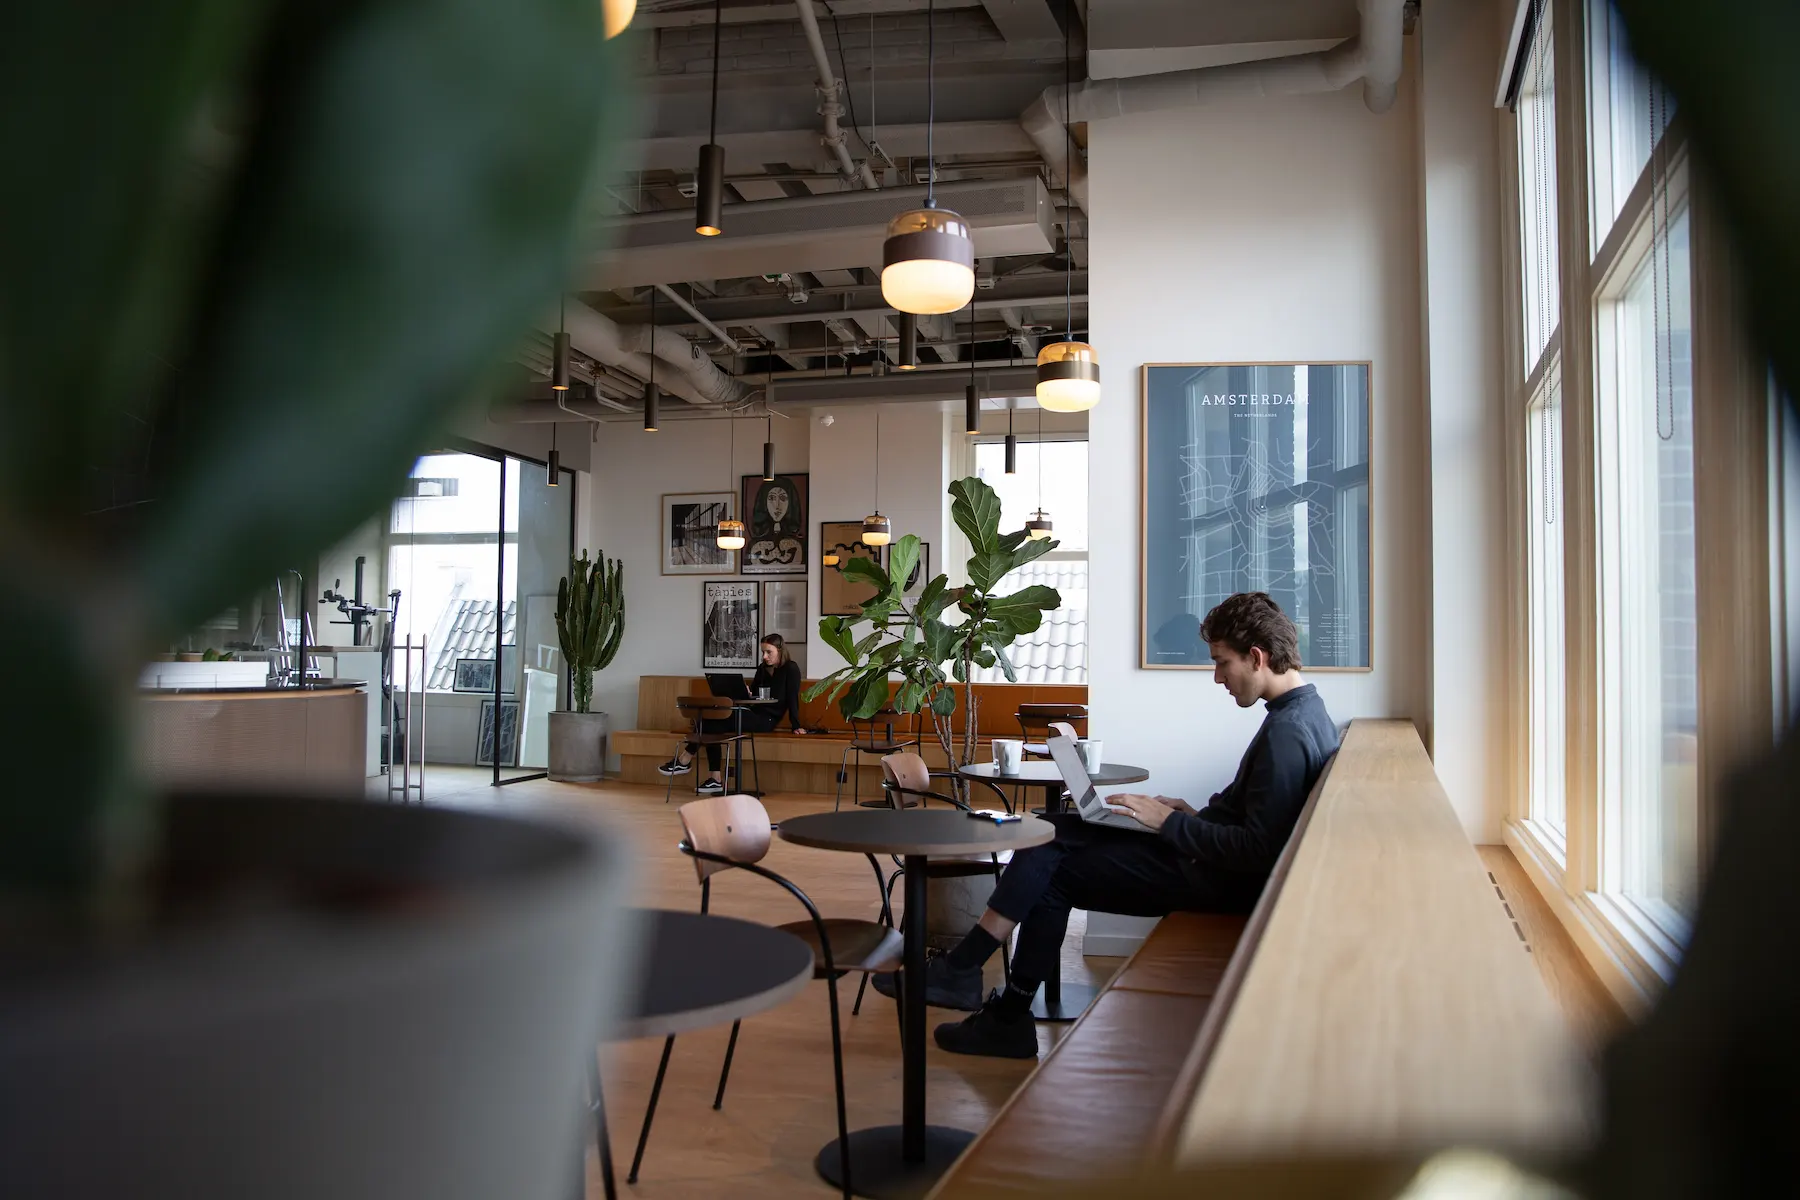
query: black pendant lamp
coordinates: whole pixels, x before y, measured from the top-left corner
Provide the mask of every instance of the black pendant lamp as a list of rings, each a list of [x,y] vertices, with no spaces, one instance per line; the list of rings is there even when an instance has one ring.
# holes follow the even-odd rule
[[[659,425],[660,391],[655,382],[655,362],[654,343],[656,326],[655,321],[657,290],[652,286],[650,304],[650,376],[645,384],[643,394],[643,429],[648,432],[658,432]]]
[[[899,342],[897,367],[901,370],[916,370],[918,365],[917,319],[914,314],[904,311],[898,312]]]
[[[774,447],[772,439],[772,414],[766,417],[767,424],[763,449],[763,465],[762,478],[765,482],[772,481],[775,477],[773,468],[774,454]]]
[[[716,543],[719,548],[733,551],[742,549],[746,542],[746,527],[742,520],[727,517],[719,521],[716,532]],[[735,418],[730,418],[731,427],[730,448],[728,455],[728,481],[727,494],[733,494],[732,475],[735,468]]]
[[[1073,166],[1072,128],[1070,124],[1070,63],[1069,30],[1073,20],[1072,6],[1065,0],[1064,109],[1065,145],[1065,282],[1066,321],[1065,339],[1044,347],[1037,355],[1036,397],[1041,407],[1060,412],[1079,412],[1093,408],[1102,397],[1097,357],[1093,345],[1073,339],[1072,302],[1072,237],[1073,211],[1070,200],[1070,182]]]
[[[548,453],[546,483],[547,487],[557,487],[560,483],[560,459],[556,444],[557,427],[553,421],[552,426],[552,446]]]
[[[699,154],[695,208],[696,232],[703,236],[718,236],[722,231],[722,214],[725,166],[725,151],[716,141],[722,0],[715,0],[711,100],[711,115],[708,143],[702,146]]]
[[[1015,403],[1010,398],[1007,403],[1008,421],[1008,429],[1004,442],[1004,474],[1013,475],[1017,473],[1017,440],[1013,430],[1013,423]]]
[[[867,546],[876,547],[887,545],[891,540],[891,522],[879,510],[880,438],[880,411],[878,406],[876,412],[875,458],[875,510],[863,521],[861,541]]]
[[[1037,452],[1038,462],[1038,507],[1031,518],[1025,524],[1025,532],[1030,540],[1041,540],[1052,536],[1053,526],[1048,514],[1043,507],[1043,446],[1042,417],[1043,409],[1040,404],[1038,412]]]
[[[927,194],[923,208],[901,213],[890,221],[883,250],[882,291],[886,303],[903,312],[922,314],[952,313],[968,304],[974,289],[974,252],[969,226],[960,214],[938,207],[935,198],[935,165],[933,131],[935,116],[934,64],[935,60],[935,30],[934,3],[928,3],[928,83]]]
[[[971,436],[978,435],[980,431],[980,394],[976,383],[975,366],[975,311],[971,301],[970,310],[970,334],[967,354],[969,361],[970,374],[965,396],[965,433]]]

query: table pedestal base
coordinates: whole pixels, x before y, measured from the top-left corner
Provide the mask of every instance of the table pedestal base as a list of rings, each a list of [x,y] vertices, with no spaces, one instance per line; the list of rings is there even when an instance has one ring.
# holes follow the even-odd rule
[[[1041,988],[1032,1003],[1031,1011],[1034,1018],[1039,1021],[1055,1023],[1074,1022],[1093,1003],[1099,989],[1087,985],[1065,981],[1061,983],[1058,998],[1054,1002],[1046,998],[1047,988]]]
[[[852,1181],[855,1194],[880,1200],[916,1200],[928,1191],[976,1136],[971,1131],[929,1124],[925,1129],[925,1156],[922,1162],[907,1162],[902,1155],[903,1126],[890,1124],[853,1131],[849,1136]],[[842,1188],[841,1160],[837,1138],[821,1149],[814,1162],[819,1175],[836,1188]]]

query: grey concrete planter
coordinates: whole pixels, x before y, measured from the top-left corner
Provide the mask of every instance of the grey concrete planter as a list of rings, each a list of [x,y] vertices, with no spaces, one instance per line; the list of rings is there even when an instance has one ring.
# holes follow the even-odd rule
[[[300,1200],[566,1200],[587,1137],[583,1092],[597,1041],[636,975],[638,923],[630,917],[629,856],[623,842],[594,833],[472,811],[368,802],[219,795],[174,798],[154,910],[136,933],[79,939],[49,931],[32,945],[0,944],[0,1190],[11,1200],[200,1200],[215,1197]]]
[[[608,755],[609,718],[605,712],[580,713],[565,711],[554,711],[549,714],[548,778],[568,782],[595,782],[603,779]]]

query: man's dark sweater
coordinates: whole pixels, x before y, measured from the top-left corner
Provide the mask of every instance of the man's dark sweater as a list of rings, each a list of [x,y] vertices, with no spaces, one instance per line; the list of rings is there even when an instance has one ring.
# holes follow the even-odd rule
[[[1335,727],[1313,685],[1302,685],[1267,703],[1265,720],[1244,754],[1232,784],[1212,797],[1198,815],[1176,812],[1160,827],[1160,838],[1180,852],[1190,875],[1237,874],[1260,891],[1296,824],[1307,797],[1339,741]]]

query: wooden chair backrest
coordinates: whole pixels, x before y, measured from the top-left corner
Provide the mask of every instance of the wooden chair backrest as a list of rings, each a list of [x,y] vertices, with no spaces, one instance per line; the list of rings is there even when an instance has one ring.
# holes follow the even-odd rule
[[[1054,734],[1064,737],[1072,742],[1081,740],[1072,725],[1064,721],[1051,721],[1048,727]]]
[[[761,861],[770,849],[772,830],[767,811],[756,797],[740,794],[702,798],[682,805],[679,814],[689,846],[702,852],[729,859],[735,863],[753,864]],[[694,858],[698,879],[703,882],[716,872],[728,869],[724,864]]]
[[[1022,733],[1029,737],[1049,730],[1053,722],[1060,721],[1069,724],[1071,728],[1085,727],[1087,719],[1086,705],[1069,703],[1023,703],[1018,706],[1015,716]]]
[[[899,807],[913,807],[924,803],[923,794],[931,790],[928,766],[922,757],[916,753],[904,752],[885,756],[880,760],[884,776],[897,790],[889,794],[897,798]]]
[[[728,716],[733,708],[730,700],[720,697],[691,695],[676,698],[677,711],[697,724],[700,719]]]

